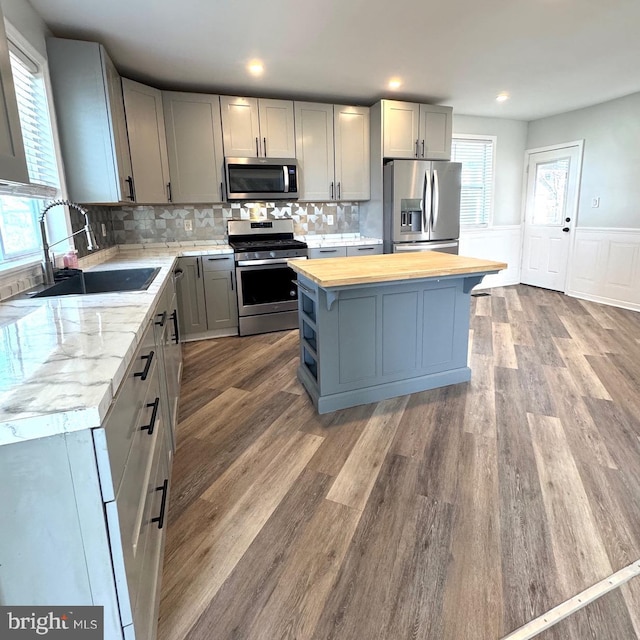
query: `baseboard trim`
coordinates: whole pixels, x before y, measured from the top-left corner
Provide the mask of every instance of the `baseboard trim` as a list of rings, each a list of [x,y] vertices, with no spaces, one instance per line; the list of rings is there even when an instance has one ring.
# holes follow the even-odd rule
[[[604,304],[632,311],[640,311],[640,304],[638,304],[626,301],[614,299],[603,296],[588,294],[577,291],[568,290],[564,293],[571,297],[587,300],[593,302]]]

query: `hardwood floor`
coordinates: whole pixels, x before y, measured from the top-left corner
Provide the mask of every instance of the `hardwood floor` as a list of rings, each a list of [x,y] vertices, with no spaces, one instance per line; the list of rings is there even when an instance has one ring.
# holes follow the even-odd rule
[[[491,290],[491,295],[473,298],[470,343],[471,382],[318,416],[295,377],[299,341],[296,331],[187,344],[173,476],[159,624],[159,640],[295,639],[300,640],[497,640],[640,557],[640,314],[521,285]],[[640,640],[640,576],[537,636],[546,640]]]

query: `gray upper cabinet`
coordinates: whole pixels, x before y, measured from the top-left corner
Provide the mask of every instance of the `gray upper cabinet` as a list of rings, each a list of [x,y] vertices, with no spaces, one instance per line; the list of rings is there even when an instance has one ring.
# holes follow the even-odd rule
[[[336,199],[341,200],[368,200],[370,196],[370,166],[369,107],[334,105],[335,159]]]
[[[69,197],[73,200],[85,203],[113,203],[133,200],[133,180],[127,135],[121,81],[104,48],[97,43],[55,38],[49,38],[47,42],[48,59]]]
[[[164,115],[169,164],[170,186],[170,196],[172,201],[182,203],[205,203],[222,202],[224,198],[222,131],[219,96],[215,95],[175,92],[163,92]]]
[[[137,203],[168,203],[169,185],[169,172],[162,100],[162,93],[157,89],[126,79],[122,80],[127,129],[134,184],[134,192]]]
[[[295,157],[295,142],[293,101],[250,98],[227,96],[220,96],[224,147],[224,155],[230,157],[277,157],[288,158]]]
[[[6,36],[3,17],[0,10],[0,180],[21,183],[29,183],[29,178],[26,161],[12,73],[9,56],[8,43]]]
[[[359,107],[315,103],[295,102],[296,133],[296,152],[301,171],[301,191],[300,200],[320,201],[339,200],[366,200],[370,198],[369,119],[369,108]]]
[[[383,100],[383,156],[389,158],[415,158],[435,160],[449,160],[451,156],[452,114],[452,107],[411,103],[397,101]]]

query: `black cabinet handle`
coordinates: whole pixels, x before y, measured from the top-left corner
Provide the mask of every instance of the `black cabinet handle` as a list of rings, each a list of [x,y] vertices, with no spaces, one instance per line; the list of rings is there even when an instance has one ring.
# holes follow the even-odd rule
[[[154,356],[154,351],[152,350],[146,355],[142,355],[141,358],[143,360],[147,360],[143,371],[134,373],[134,377],[140,377],[141,381],[145,381],[148,375]]]
[[[158,529],[163,529],[165,515],[168,484],[168,479],[165,479],[162,486],[156,488],[156,491],[161,491],[163,492],[161,504],[160,513],[158,517],[154,517],[151,521],[152,523],[157,522],[158,524]]]
[[[156,315],[158,319],[155,321],[155,325],[162,327],[164,327],[164,325],[166,321],[167,316],[167,312],[163,311],[162,313]]]
[[[135,192],[133,182],[133,177],[131,176],[126,177],[126,181],[129,187],[129,194],[128,198],[132,201],[135,201]]]
[[[258,157],[260,156],[259,149],[259,139],[260,138],[256,137],[256,157]]]
[[[570,230],[570,228],[569,227],[565,227],[561,230],[564,232],[568,233]]]
[[[174,309],[174,310],[170,316],[171,321],[172,320],[174,328],[174,334],[172,338],[176,345],[177,344],[179,343],[179,331],[177,313],[177,309]]]
[[[234,284],[233,271],[231,271],[230,274],[230,278],[231,290],[234,291]]]
[[[330,188],[331,192],[331,196],[330,194],[331,199],[334,199],[334,182],[331,182]]]
[[[422,143],[422,156],[424,159],[425,155],[425,141],[423,138]]]
[[[370,251],[374,250],[374,247],[358,247],[357,250],[360,251]]]
[[[419,151],[418,149],[419,141],[420,140],[416,139],[415,146],[415,156],[416,158],[419,157]]]
[[[337,251],[337,249],[321,249],[320,248],[319,253],[336,253]]]
[[[197,272],[197,277],[199,280],[200,276],[200,258],[196,258]]]
[[[267,148],[266,137],[263,138],[264,144],[264,156],[267,157]]]
[[[222,257],[208,257],[207,260],[209,261],[213,261],[228,260],[232,258],[229,256],[224,256]]]
[[[141,430],[148,430],[148,435],[152,435],[154,430],[157,417],[160,398],[156,397],[155,401],[146,405],[147,408],[152,407],[152,412],[149,424],[142,427],[141,426]]]
[[[171,182],[168,182],[167,185],[167,193],[168,201],[171,202],[172,202],[172,197]]]

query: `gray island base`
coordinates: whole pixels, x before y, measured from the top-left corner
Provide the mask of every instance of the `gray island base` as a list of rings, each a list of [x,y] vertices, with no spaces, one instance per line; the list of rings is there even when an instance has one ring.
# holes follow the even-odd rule
[[[374,282],[324,288],[298,271],[299,301],[300,358],[297,374],[320,414],[398,396],[469,381],[471,376],[467,355],[470,315],[470,292],[487,273],[497,273],[497,268],[482,272],[382,282]]]

